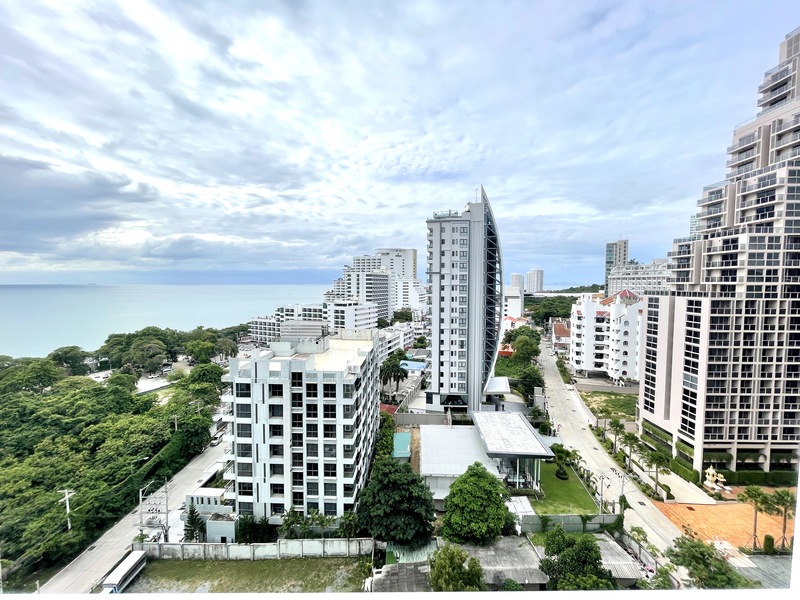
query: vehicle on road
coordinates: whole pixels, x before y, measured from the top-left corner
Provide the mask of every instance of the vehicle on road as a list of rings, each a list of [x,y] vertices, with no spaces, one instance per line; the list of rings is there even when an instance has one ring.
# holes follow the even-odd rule
[[[102,585],[103,593],[122,593],[125,588],[130,584],[143,569],[146,564],[146,553],[143,551],[132,551],[104,580]]]

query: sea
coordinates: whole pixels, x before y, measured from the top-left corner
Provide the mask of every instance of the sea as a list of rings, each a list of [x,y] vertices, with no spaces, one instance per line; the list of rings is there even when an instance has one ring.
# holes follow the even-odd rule
[[[322,302],[329,285],[274,285],[0,285],[0,354],[15,357],[45,357],[56,348],[75,345],[89,352],[97,350],[111,333],[131,333],[148,326],[188,331],[200,326],[208,328],[222,328],[242,324],[255,317],[271,315],[276,307],[289,304]]]

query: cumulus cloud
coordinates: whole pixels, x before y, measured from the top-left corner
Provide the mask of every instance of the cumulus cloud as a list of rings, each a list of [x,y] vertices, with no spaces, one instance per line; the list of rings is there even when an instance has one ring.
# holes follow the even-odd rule
[[[775,64],[791,3],[711,2],[640,3],[599,0],[577,3],[456,1],[385,3],[372,2],[167,0],[49,3],[34,1],[0,6],[0,268],[9,283],[22,271],[124,271],[329,272],[382,245],[425,247],[425,220],[434,210],[461,209],[484,183],[498,219],[507,272],[523,272],[535,266],[546,269],[546,284],[601,281],[605,241],[631,239],[631,254],[643,262],[666,254],[674,237],[685,235],[701,186],[724,177],[724,153],[734,124],[753,114],[760,75]]]

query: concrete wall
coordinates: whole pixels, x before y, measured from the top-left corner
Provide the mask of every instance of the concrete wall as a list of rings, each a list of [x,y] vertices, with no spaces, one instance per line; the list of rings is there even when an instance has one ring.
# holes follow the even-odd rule
[[[396,426],[429,425],[437,424],[438,425],[445,424],[445,417],[444,413],[434,414],[399,413],[394,414]]]
[[[311,539],[289,540],[282,539],[275,543],[251,544],[213,544],[191,543],[132,543],[132,550],[144,550],[148,557],[169,560],[258,560],[303,557],[320,557],[324,556],[337,557],[371,555],[374,541],[369,538],[352,538],[348,539]]]
[[[560,524],[565,532],[580,532],[584,531],[584,527],[579,515],[548,515],[548,530]],[[601,515],[596,515],[587,521],[585,528],[585,532],[591,532],[598,531],[603,524],[609,524],[615,521],[618,515],[612,514],[605,514]],[[539,515],[522,516],[520,525],[523,533],[536,533],[542,531],[542,526],[541,519]]]

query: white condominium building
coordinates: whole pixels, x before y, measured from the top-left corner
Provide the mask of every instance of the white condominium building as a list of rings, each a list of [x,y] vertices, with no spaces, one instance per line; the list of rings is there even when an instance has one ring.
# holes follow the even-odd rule
[[[613,267],[608,276],[608,288],[605,292],[607,296],[612,296],[624,290],[628,290],[638,295],[645,295],[650,292],[661,292],[669,289],[669,272],[667,259],[655,259],[651,264],[628,263]]]
[[[515,287],[520,289],[524,289],[524,278],[522,274],[517,273],[513,273],[511,276],[510,287]]]
[[[543,269],[532,269],[527,272],[525,279],[525,293],[530,294],[543,291],[544,288],[543,283]]]
[[[503,316],[506,317],[521,318],[523,314],[524,304],[524,294],[521,288],[513,286],[504,288],[503,303]]]
[[[268,348],[241,353],[230,362],[230,371],[225,377],[231,384],[231,391],[223,397],[223,420],[231,424],[224,441],[230,444],[224,455],[225,465],[224,478],[231,482],[225,494],[226,500],[235,499],[235,511],[241,515],[253,515],[256,520],[266,516],[273,525],[281,523],[284,512],[293,508],[306,516],[312,508],[328,516],[337,516],[354,509],[357,494],[365,485],[379,421],[379,362],[377,358],[378,330],[347,331],[312,341],[271,343]]]
[[[390,271],[382,270],[360,271],[352,267],[345,267],[342,277],[333,282],[332,289],[324,294],[325,300],[329,302],[336,300],[357,300],[362,303],[373,303],[377,306],[378,318],[390,320],[395,309],[393,275]]]
[[[630,291],[624,290],[603,300],[592,294],[582,294],[572,306],[569,351],[571,364],[576,372],[587,374],[598,372],[604,373],[615,382],[630,379],[639,380],[638,354],[640,314],[644,305],[643,300]]]
[[[674,241],[670,254],[670,291],[648,296],[642,337],[644,370],[639,402],[640,426],[701,473],[710,463],[732,470],[797,471],[800,432],[800,95],[800,28],[786,36],[780,47],[780,64],[766,72],[763,83],[758,87],[757,116],[734,129],[732,144],[727,149],[727,178],[703,189],[696,235]]]
[[[317,337],[343,329],[371,329],[377,326],[377,306],[372,303],[364,303],[354,300],[332,300],[334,301],[317,304],[297,304],[278,307],[273,316],[252,318],[249,324],[250,337],[254,342],[259,344],[288,339],[300,339],[308,337]]]
[[[625,264],[628,262],[628,240],[619,240],[615,242],[606,243],[605,266],[604,293],[609,297],[609,282],[608,280],[612,267]]]
[[[427,222],[428,273],[431,292],[431,345],[432,357],[431,380],[426,396],[427,409],[441,412],[447,407],[459,407],[478,412],[488,382],[493,373],[498,351],[503,305],[502,265],[499,236],[487,195],[481,185],[479,201],[469,203],[461,213],[454,211],[436,212]]]

